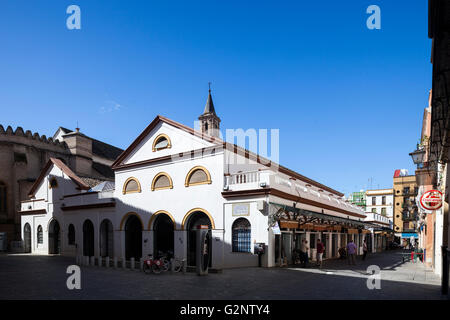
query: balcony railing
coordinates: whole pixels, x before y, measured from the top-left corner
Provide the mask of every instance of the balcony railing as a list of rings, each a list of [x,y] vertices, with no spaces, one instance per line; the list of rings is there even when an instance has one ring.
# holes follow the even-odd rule
[[[257,189],[261,187],[269,187],[270,183],[270,177],[271,173],[267,170],[262,170],[258,171],[249,171],[230,174],[224,176],[224,190],[235,191],[253,189]]]
[[[231,185],[248,183],[259,182],[260,180],[260,172],[258,171],[253,171],[249,172],[246,172],[234,174],[227,176],[228,180],[228,184]]]
[[[413,221],[417,220],[418,216],[418,214],[416,213],[411,214],[409,213],[403,213],[402,216],[402,220],[405,221]]]
[[[418,195],[418,191],[416,190],[404,190],[406,189],[402,190],[402,195],[405,196],[416,196]]]

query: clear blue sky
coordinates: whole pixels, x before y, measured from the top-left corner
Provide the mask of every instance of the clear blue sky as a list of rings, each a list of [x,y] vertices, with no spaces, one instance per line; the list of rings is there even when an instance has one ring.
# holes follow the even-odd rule
[[[190,126],[203,110],[207,95],[208,81],[212,82],[214,103],[224,128],[280,128],[280,160],[281,164],[345,193],[368,187],[368,178],[373,178],[372,188],[392,186],[392,178],[395,168],[407,168],[413,174],[414,168],[408,153],[413,151],[420,135],[422,116],[431,86],[430,41],[427,36],[427,1],[359,1],[355,0],[343,1],[125,1],[63,0],[41,1],[2,0],[0,4],[0,123],[51,136],[59,125],[74,129],[78,119],[81,132],[125,149],[158,113]],[[381,7],[381,30],[367,30],[365,9],[373,3]],[[68,30],[66,9],[71,3],[81,7],[81,30]]]

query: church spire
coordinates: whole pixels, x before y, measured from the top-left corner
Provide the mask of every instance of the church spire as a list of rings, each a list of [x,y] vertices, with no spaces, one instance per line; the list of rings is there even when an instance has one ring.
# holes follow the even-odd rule
[[[198,118],[201,123],[201,132],[210,136],[219,137],[220,123],[220,118],[216,114],[211,94],[211,82],[209,82],[209,91],[207,101],[204,110],[203,114]]]
[[[204,110],[203,114],[206,114],[211,113],[215,114],[215,111],[213,102],[211,94],[211,86],[210,88],[211,82],[208,83],[209,87],[209,92],[206,104]]]

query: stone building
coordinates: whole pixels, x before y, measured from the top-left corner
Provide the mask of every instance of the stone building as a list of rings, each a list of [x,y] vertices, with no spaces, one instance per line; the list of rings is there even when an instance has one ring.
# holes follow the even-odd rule
[[[438,190],[444,194],[444,202],[442,207],[436,211],[433,226],[435,238],[435,253],[434,257],[435,273],[442,275],[442,293],[448,293],[448,282],[449,274],[447,261],[448,247],[450,240],[449,211],[450,193],[448,187],[450,184],[448,170],[448,164],[450,160],[450,83],[450,56],[449,52],[450,44],[450,1],[429,0],[428,23],[428,35],[432,42],[431,52],[432,74],[432,88],[431,105],[430,136],[427,148],[428,157],[424,166],[433,177],[431,182],[432,188]]]
[[[6,129],[0,124],[0,232],[7,232],[8,243],[12,240],[20,240],[20,215],[16,212],[20,211],[20,201],[28,199],[28,194],[33,184],[50,158],[59,159],[75,171],[78,176],[82,177],[89,186],[93,186],[102,181],[113,181],[114,175],[110,166],[122,151],[120,149],[82,134],[79,130],[73,131],[60,127],[53,137],[47,137],[18,127],[15,131],[9,125]]]

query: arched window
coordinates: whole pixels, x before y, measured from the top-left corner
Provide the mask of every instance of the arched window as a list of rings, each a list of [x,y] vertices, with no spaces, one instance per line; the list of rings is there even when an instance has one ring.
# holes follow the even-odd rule
[[[43,244],[43,230],[41,225],[39,225],[37,229],[37,243],[39,244]]]
[[[70,245],[74,245],[75,243],[75,229],[73,225],[74,224],[70,224],[68,228],[68,244]]]
[[[195,166],[197,167],[192,168],[188,173],[185,180],[185,185],[186,187],[191,186],[203,184],[211,184],[211,178],[210,174],[207,169],[201,166]]]
[[[0,182],[0,213],[5,213],[7,210],[7,205],[6,207],[7,199],[7,189],[6,185],[2,182]]]
[[[173,188],[173,185],[172,180],[168,174],[164,172],[160,172],[162,173],[158,173],[154,178],[152,182],[152,188],[151,186],[152,191],[164,189],[169,189]]]
[[[58,183],[56,178],[54,177],[53,176],[50,180],[49,184],[49,188],[52,189],[52,188],[56,188],[58,187]]]
[[[168,148],[171,148],[171,142],[169,137],[165,134],[160,134],[154,139],[152,147],[153,152]]]
[[[139,182],[136,178],[132,177],[129,177],[125,182],[123,188],[123,194],[133,193],[137,193],[141,192],[141,187]]]
[[[232,227],[232,252],[251,252],[251,226],[248,220],[244,218],[239,218],[234,221]]]

